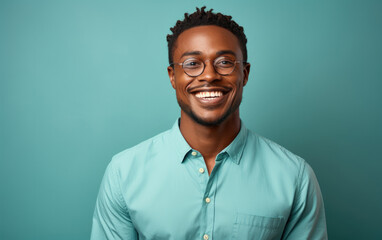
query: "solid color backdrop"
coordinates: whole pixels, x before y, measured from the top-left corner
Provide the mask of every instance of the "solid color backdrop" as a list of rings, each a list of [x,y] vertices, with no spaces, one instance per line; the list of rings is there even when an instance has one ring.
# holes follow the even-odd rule
[[[382,60],[382,6],[381,1],[332,0],[310,1],[297,0],[285,1],[224,1],[220,0],[200,1],[84,1],[2,0],[0,4],[0,239],[58,239],[89,239],[92,216],[99,185],[106,167],[113,155],[171,127],[180,112],[167,75],[167,44],[165,39],[170,27],[187,12],[193,12],[196,6],[206,6],[233,16],[238,23],[244,26],[248,39],[248,56],[252,66],[248,84],[245,88],[241,112],[242,118],[248,128],[276,142],[304,158],[313,167],[320,183],[326,208],[329,239],[378,239],[382,234],[380,225],[382,213],[382,163],[381,159],[382,119]]]

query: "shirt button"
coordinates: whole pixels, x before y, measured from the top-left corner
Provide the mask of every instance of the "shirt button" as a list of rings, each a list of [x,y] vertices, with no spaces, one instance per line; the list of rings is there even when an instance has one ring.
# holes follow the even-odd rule
[[[204,171],[204,168],[200,168],[199,171],[200,173],[204,173],[205,169]]]
[[[194,156],[198,155],[197,154],[197,152],[193,151],[191,154]]]
[[[209,238],[209,237],[206,233],[203,237],[204,240],[208,240]]]
[[[205,200],[206,203],[210,203],[211,199],[207,197]],[[208,237],[208,236],[207,235],[207,237]]]

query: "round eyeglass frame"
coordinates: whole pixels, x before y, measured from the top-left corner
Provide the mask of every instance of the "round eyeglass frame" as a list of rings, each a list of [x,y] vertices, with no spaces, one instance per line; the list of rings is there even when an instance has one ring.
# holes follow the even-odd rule
[[[170,63],[170,67],[172,65],[181,65],[183,70],[185,74],[191,77],[196,77],[200,76],[204,72],[206,65],[206,63],[204,62],[210,61],[212,60],[209,60],[201,61],[203,65],[203,67],[200,73],[195,75],[190,75],[192,74],[187,73],[183,66],[185,62],[190,60],[191,59],[187,59],[180,63]],[[216,72],[220,75],[225,76],[229,75],[233,73],[236,67],[236,64],[242,62],[240,63],[246,64],[247,62],[241,60],[237,60],[233,61],[234,65],[231,72],[226,74],[223,74],[218,71],[215,65],[216,61],[217,60],[221,58],[218,58],[213,61],[213,65],[215,72]]]

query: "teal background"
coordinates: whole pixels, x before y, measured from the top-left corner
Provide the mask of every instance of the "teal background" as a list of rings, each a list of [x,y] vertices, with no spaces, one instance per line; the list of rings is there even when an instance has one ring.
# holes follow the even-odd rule
[[[241,116],[248,128],[273,140],[306,159],[314,169],[319,180],[324,198],[330,239],[377,239],[381,236],[382,198],[381,151],[382,93],[382,56],[382,1],[347,1],[343,0],[297,1],[130,1],[2,1],[0,8],[0,239],[88,239],[97,192],[106,166],[113,155],[171,127],[180,112],[167,75],[167,47],[165,38],[171,26],[187,12],[192,12],[196,6],[203,5],[233,16],[238,23],[244,26],[248,39],[248,54],[252,67],[248,84],[245,88]]]

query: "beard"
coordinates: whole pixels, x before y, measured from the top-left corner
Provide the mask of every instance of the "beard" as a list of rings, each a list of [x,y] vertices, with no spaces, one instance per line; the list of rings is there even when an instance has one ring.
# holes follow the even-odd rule
[[[238,109],[241,103],[241,98],[236,101],[235,101],[233,105],[220,117],[214,120],[210,121],[204,119],[200,117],[192,110],[190,106],[185,103],[179,98],[177,98],[177,101],[182,111],[188,115],[192,120],[199,124],[204,126],[209,127],[217,126],[224,122],[230,115]]]

